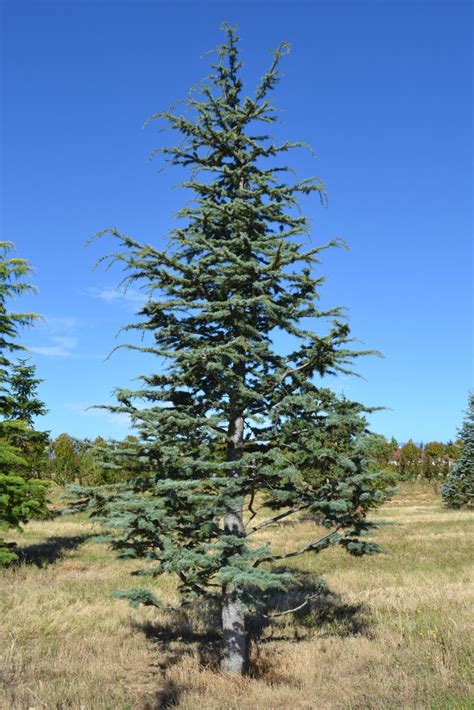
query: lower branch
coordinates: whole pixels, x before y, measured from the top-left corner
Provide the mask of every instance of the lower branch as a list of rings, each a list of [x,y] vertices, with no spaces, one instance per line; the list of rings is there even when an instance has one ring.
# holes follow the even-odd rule
[[[292,613],[294,613],[302,609],[310,603],[314,599],[320,595],[317,593],[306,598],[305,601],[296,607],[280,612],[264,615],[268,618],[274,618],[283,616]]]
[[[319,551],[326,548],[331,542],[331,538],[335,536],[342,527],[338,527],[327,535],[320,538],[295,551],[281,555],[265,557],[256,561],[253,566],[256,567],[265,562],[273,562],[291,558],[297,556],[298,556],[310,551]]]
[[[295,513],[305,509],[309,507],[309,505],[305,504],[303,505],[297,506],[277,515],[272,518],[268,519],[260,524],[255,526],[246,533],[247,537],[256,532],[268,526],[275,524],[279,521]]]

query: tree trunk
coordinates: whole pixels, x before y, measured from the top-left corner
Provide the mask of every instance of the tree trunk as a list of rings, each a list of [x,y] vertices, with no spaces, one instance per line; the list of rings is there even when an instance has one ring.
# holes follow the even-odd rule
[[[221,671],[238,675],[242,675],[245,669],[247,657],[247,646],[244,617],[241,600],[241,589],[228,585],[224,585],[223,589],[222,610],[222,629],[223,633],[222,644]]]
[[[222,629],[223,633],[222,648],[221,671],[241,675],[244,671],[247,659],[247,646],[244,615],[242,604],[242,589],[232,584],[223,585],[222,594]],[[242,413],[233,414],[229,423],[229,433],[227,455],[227,461],[239,461],[242,455],[243,447],[244,417]],[[229,534],[244,536],[244,529],[242,511],[242,499],[235,501],[231,507],[227,510],[224,516],[224,531]],[[229,475],[237,476],[241,474],[237,468]]]

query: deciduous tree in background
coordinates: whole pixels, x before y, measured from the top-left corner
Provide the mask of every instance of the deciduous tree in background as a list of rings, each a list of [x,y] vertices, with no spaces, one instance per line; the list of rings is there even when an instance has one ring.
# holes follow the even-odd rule
[[[107,440],[101,437],[97,437],[93,440],[76,438],[62,432],[57,438],[50,442],[49,451],[49,475],[56,483],[63,484],[77,483],[81,485],[91,486],[105,484],[113,484],[144,473],[146,470],[140,458],[141,451],[138,447],[136,436],[127,436],[123,441]]]
[[[441,477],[446,477],[449,471],[449,464],[448,459],[447,448],[442,442],[433,441],[426,444],[423,451],[422,475],[429,480],[438,479]]]
[[[454,442],[449,440],[446,445],[446,453],[449,458],[453,461],[457,461],[461,457],[463,450],[464,446],[463,442],[459,439]]]
[[[124,266],[129,282],[141,282],[149,295],[138,322],[128,327],[152,338],[135,349],[156,355],[159,373],[144,376],[138,391],[118,390],[116,411],[129,413],[140,434],[140,451],[152,473],[119,486],[99,493],[100,512],[116,533],[115,544],[121,554],[150,560],[149,574],[176,573],[185,602],[204,596],[220,604],[222,619],[222,670],[239,674],[244,671],[246,656],[245,618],[271,589],[285,589],[295,575],[279,564],[304,553],[318,553],[334,544],[357,556],[377,549],[365,536],[373,527],[366,514],[387,495],[374,484],[380,474],[370,471],[359,441],[366,428],[365,407],[333,394],[322,378],[352,371],[352,359],[364,353],[352,349],[348,327],[339,308],[324,312],[316,306],[323,277],[315,273],[323,247],[306,247],[297,239],[309,234],[308,220],[298,212],[298,197],[310,195],[326,198],[321,180],[308,178],[292,183],[290,170],[278,159],[300,143],[275,144],[265,131],[278,117],[268,95],[280,80],[279,63],[289,47],[283,42],[252,96],[244,96],[236,32],[226,25],[227,41],[219,47],[209,80],[189,95],[186,113],[167,112],[155,115],[180,136],[179,144],[160,149],[173,165],[187,168],[190,176],[183,184],[194,200],[179,212],[183,226],[173,230],[168,248],[161,250],[110,229],[122,248],[111,258]],[[258,531],[303,512],[312,516],[325,530],[299,547],[277,550],[258,540]],[[128,594],[132,601],[161,605],[150,591],[136,589]],[[276,333],[285,334],[288,354],[279,351],[272,341]]]
[[[399,461],[401,477],[406,479],[409,478],[414,478],[420,474],[422,470],[421,450],[411,439],[401,448]]]
[[[62,484],[80,481],[81,468],[80,453],[80,446],[78,440],[66,433],[62,433],[55,438],[50,444],[50,459],[49,474],[56,483]]]

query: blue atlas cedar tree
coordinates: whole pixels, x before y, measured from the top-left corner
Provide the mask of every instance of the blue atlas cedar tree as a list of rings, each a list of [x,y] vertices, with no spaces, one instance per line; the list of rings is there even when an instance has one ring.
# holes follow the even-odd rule
[[[18,528],[32,518],[47,516],[46,496],[47,482],[31,476],[33,461],[32,451],[37,452],[38,445],[44,450],[45,442],[44,435],[34,432],[31,426],[31,414],[41,414],[45,412],[41,402],[34,397],[36,385],[39,381],[34,378],[34,366],[29,366],[23,361],[12,363],[11,354],[25,349],[18,341],[20,327],[31,325],[38,315],[31,313],[17,313],[9,311],[9,300],[35,290],[29,280],[32,270],[27,260],[10,255],[15,246],[9,242],[0,242],[0,567],[16,559],[13,546],[5,542],[2,535],[11,528]],[[35,400],[33,411],[28,411],[28,403]],[[18,407],[23,407],[22,413]]]
[[[442,488],[442,496],[445,503],[450,507],[457,508],[474,506],[474,393],[471,393],[469,397],[468,409],[462,426],[459,432],[459,436],[463,443],[463,449],[459,459],[455,462],[446,482]]]
[[[138,391],[117,390],[117,404],[110,409],[129,414],[140,435],[140,449],[150,474],[96,493],[96,513],[112,527],[115,546],[123,556],[146,558],[150,564],[146,574],[176,573],[184,603],[206,596],[220,605],[222,624],[222,670],[239,674],[244,671],[247,657],[246,620],[271,590],[284,590],[298,574],[277,564],[301,554],[318,553],[331,545],[340,545],[355,556],[376,551],[376,545],[365,538],[374,525],[365,516],[386,497],[379,474],[369,471],[362,444],[368,409],[334,393],[321,382],[325,376],[351,372],[352,359],[366,352],[352,350],[348,327],[339,308],[323,312],[316,306],[323,277],[312,275],[321,251],[335,243],[306,250],[298,238],[310,232],[307,219],[297,212],[298,196],[315,194],[324,201],[324,183],[312,177],[291,183],[291,169],[278,163],[279,156],[304,144],[291,142],[276,144],[258,125],[271,126],[278,118],[268,95],[280,79],[279,63],[290,47],[282,42],[252,97],[244,96],[236,30],[225,24],[226,42],[216,48],[217,57],[207,81],[192,91],[186,101],[186,113],[167,112],[154,114],[181,137],[177,145],[159,148],[171,165],[189,168],[189,178],[181,185],[191,191],[193,201],[177,213],[184,225],[173,230],[165,251],[139,242],[114,230],[106,230],[120,242],[120,251],[107,257],[123,266],[127,284],[139,282],[148,294],[138,322],[126,327],[151,338],[141,346],[125,346],[156,355],[163,368],[157,374],[143,376]],[[304,512],[318,521],[325,531],[302,546],[283,552],[259,540],[259,530]],[[123,595],[133,603],[162,604],[151,591],[135,589]],[[278,330],[286,334],[295,347],[289,355],[278,352],[271,338]],[[307,325],[317,320],[330,323],[324,335],[314,331]]]

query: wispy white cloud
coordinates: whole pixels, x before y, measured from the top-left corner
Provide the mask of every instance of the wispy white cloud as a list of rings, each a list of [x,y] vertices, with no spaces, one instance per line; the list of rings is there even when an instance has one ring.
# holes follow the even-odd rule
[[[64,358],[75,357],[77,348],[79,344],[79,339],[77,335],[79,324],[76,318],[68,316],[48,316],[38,322],[35,332],[35,343],[28,346],[30,351],[37,354],[49,357],[57,357]]]
[[[75,336],[56,336],[50,335],[48,338],[48,344],[43,346],[30,346],[29,350],[37,354],[47,356],[67,358],[73,356],[79,342],[79,339]]]
[[[102,288],[92,287],[87,290],[87,294],[92,297],[103,301],[109,304],[118,304],[128,310],[132,309],[136,310],[137,307],[144,304],[147,299],[146,295],[141,291],[135,288],[130,287],[125,289],[119,289],[111,287],[107,288]]]
[[[130,417],[126,413],[116,412],[111,412],[105,409],[101,409],[93,408],[95,403],[84,401],[76,401],[72,402],[64,403],[64,408],[70,411],[75,412],[82,416],[95,417],[100,418],[110,423],[129,428],[131,425]]]
[[[51,334],[58,334],[62,335],[69,334],[76,331],[79,326],[78,320],[76,318],[67,316],[61,317],[49,316],[44,319],[43,324],[44,328]]]

